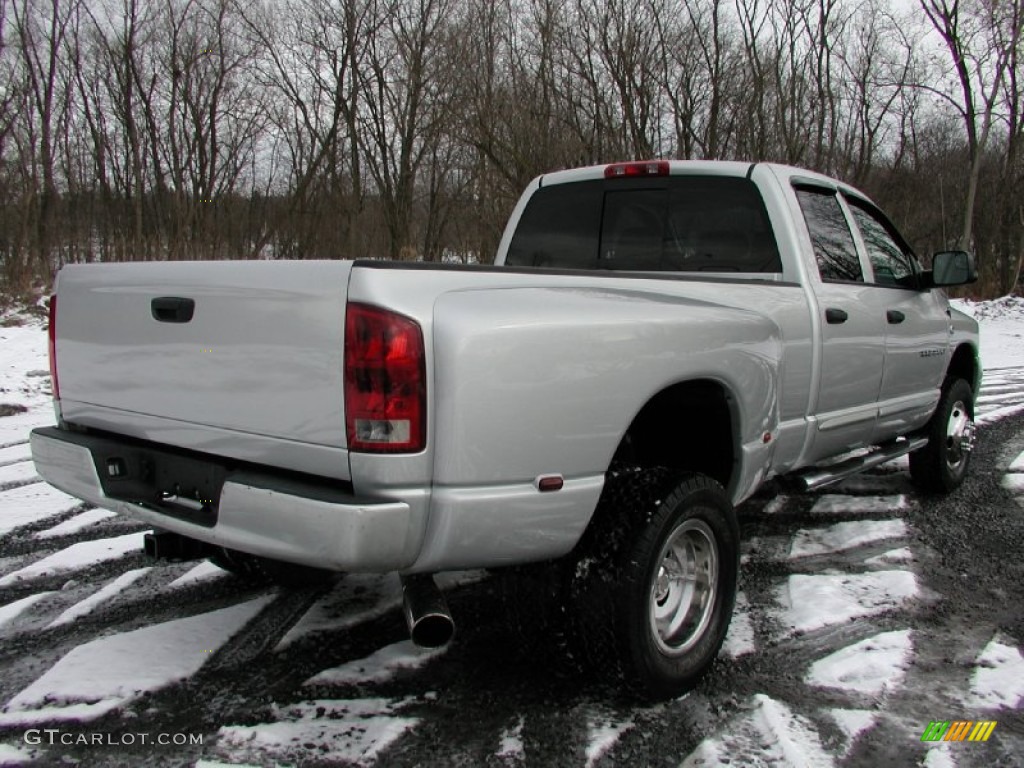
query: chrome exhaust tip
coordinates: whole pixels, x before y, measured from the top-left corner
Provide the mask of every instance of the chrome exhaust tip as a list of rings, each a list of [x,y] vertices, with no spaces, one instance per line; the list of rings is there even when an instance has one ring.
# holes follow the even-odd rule
[[[412,641],[418,646],[426,648],[437,648],[446,645],[451,639],[454,633],[454,622],[443,595],[430,574],[421,574],[401,577],[403,592],[403,605],[405,618]]]

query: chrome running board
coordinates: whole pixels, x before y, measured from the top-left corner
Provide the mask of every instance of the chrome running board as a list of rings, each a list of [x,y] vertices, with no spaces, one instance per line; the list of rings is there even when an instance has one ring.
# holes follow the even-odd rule
[[[811,491],[819,489],[924,447],[928,442],[928,437],[909,437],[879,448],[865,455],[853,457],[835,464],[822,467],[814,467],[797,472],[790,476],[800,491]]]

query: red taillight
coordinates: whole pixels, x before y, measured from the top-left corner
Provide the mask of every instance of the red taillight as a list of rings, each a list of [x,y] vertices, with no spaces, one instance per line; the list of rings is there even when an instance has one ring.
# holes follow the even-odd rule
[[[56,337],[57,295],[55,294],[50,297],[48,312],[49,321],[48,324],[48,347],[49,365],[53,395],[54,399],[59,399],[59,390],[57,374],[56,355],[56,349],[55,345]]]
[[[670,172],[670,165],[668,161],[643,161],[612,164],[606,167],[604,174],[606,178],[646,177],[657,176],[668,176]]]
[[[426,430],[426,400],[424,343],[420,326],[411,319],[377,307],[350,303],[346,311],[344,365],[346,424],[349,450],[368,452],[416,452],[424,449]]]

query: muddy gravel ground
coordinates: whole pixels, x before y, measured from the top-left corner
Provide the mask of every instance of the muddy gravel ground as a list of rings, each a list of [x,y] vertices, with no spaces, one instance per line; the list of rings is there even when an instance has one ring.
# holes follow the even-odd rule
[[[581,673],[556,638],[524,638],[506,621],[497,577],[484,573],[461,574],[445,589],[459,630],[445,652],[419,656],[408,648],[393,577],[348,577],[332,585],[288,591],[253,585],[192,563],[152,563],[132,548],[117,557],[76,561],[65,553],[76,543],[126,540],[144,530],[119,518],[102,518],[70,534],[40,535],[89,511],[82,505],[12,530],[0,539],[0,722],[0,764],[150,766],[206,765],[559,766],[661,765],[1024,766],[1024,665],[1019,652],[1024,629],[1024,510],[1014,462],[1024,451],[1024,414],[983,425],[969,478],[958,492],[946,498],[923,497],[911,487],[904,463],[888,466],[817,494],[793,495],[769,487],[740,508],[744,548],[740,606],[723,655],[697,689],[676,701],[634,702]],[[997,721],[988,742],[921,742],[925,726],[935,720]],[[0,481],[0,507],[32,488],[39,479]],[[199,740],[202,744],[151,744],[161,734]],[[64,566],[23,570],[64,552]],[[894,653],[874,653],[891,641]]]

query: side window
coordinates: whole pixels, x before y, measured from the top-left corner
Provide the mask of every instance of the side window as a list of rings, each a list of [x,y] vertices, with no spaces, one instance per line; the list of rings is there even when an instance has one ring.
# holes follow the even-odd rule
[[[863,282],[864,278],[852,234],[835,193],[830,190],[808,187],[797,187],[796,192],[809,231],[822,280]]]
[[[848,198],[847,200],[863,239],[873,270],[876,283],[886,285],[912,285],[915,279],[911,252],[887,220],[871,206],[855,198]]]
[[[595,180],[575,183],[554,185],[537,190],[531,198],[518,224],[506,258],[506,263],[511,266],[555,267],[573,269],[597,269],[598,249],[598,235],[600,230],[603,182]]]

